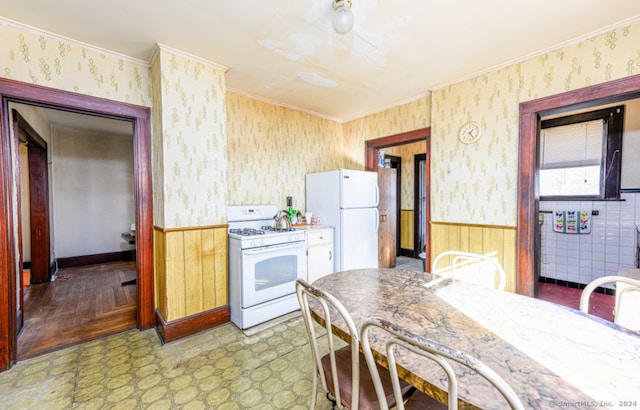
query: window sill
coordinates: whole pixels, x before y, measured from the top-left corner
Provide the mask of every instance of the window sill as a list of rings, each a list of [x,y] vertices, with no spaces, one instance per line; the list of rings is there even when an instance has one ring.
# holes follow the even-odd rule
[[[573,196],[569,197],[565,196],[546,196],[538,198],[541,201],[566,201],[570,202],[575,201],[590,201],[594,202],[603,201],[615,201],[622,202],[627,200],[623,198],[607,198],[585,197],[581,197]]]

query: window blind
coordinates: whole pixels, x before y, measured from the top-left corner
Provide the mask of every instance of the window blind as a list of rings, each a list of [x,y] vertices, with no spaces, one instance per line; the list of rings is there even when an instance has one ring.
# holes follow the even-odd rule
[[[567,168],[600,165],[602,157],[603,147],[604,120],[600,119],[591,121],[543,129],[541,130],[542,154],[540,169],[550,169]]]

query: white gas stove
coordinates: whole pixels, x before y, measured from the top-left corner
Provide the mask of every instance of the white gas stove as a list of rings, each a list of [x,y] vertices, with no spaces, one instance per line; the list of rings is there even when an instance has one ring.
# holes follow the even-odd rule
[[[232,322],[242,329],[250,327],[298,309],[299,307],[295,293],[295,280],[306,277],[306,246],[304,232],[293,229],[284,231],[276,229],[274,217],[278,207],[269,205],[256,206],[229,206],[228,211],[229,235],[229,299]]]
[[[239,241],[241,249],[245,249],[291,243],[305,240],[304,239],[304,233],[295,229],[285,230],[280,230],[271,226],[262,226],[258,229],[254,228],[230,228],[229,233],[229,237]]]

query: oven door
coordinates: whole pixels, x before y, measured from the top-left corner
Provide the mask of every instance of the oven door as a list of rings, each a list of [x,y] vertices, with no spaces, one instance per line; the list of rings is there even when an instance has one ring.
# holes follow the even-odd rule
[[[241,271],[242,293],[242,308],[246,308],[284,296],[295,293],[295,280],[306,277],[306,246],[305,241],[294,243],[270,246],[242,251],[242,267]]]

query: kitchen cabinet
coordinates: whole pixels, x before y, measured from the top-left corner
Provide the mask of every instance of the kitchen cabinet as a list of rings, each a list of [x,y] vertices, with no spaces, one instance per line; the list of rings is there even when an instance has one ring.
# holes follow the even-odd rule
[[[333,232],[333,228],[329,227],[317,227],[315,228],[305,229],[306,240],[307,244],[307,281],[311,283],[320,278],[334,272],[334,265]]]

